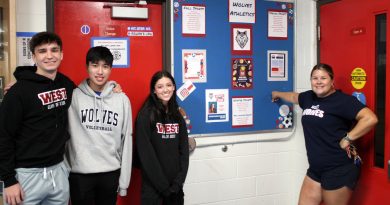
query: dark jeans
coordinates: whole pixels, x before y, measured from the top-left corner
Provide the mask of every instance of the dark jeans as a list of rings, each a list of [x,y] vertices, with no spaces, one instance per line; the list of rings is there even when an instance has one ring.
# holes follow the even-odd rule
[[[71,173],[69,177],[70,189],[70,199],[72,205],[115,205],[117,198],[117,193],[119,182],[120,170],[116,170],[116,171],[101,173],[85,174]]]

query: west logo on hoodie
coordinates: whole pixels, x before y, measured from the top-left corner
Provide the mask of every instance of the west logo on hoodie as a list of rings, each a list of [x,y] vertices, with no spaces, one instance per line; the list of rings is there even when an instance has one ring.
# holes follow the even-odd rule
[[[171,138],[175,138],[177,136],[175,135],[179,133],[179,124],[177,123],[168,124],[156,123],[157,133],[162,134],[162,138],[165,139]]]
[[[42,104],[42,105],[46,106],[47,104],[47,108],[50,109],[61,106],[64,106],[66,103],[67,95],[66,90],[65,88],[61,88],[55,90],[44,92],[38,94],[38,98],[41,100]]]

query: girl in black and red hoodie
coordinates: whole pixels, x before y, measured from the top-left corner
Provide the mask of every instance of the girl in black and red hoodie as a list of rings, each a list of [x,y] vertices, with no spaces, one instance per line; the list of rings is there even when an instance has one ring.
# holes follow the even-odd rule
[[[142,181],[141,205],[158,205],[163,204],[176,205],[180,205],[184,204],[184,199],[183,186],[187,173],[189,161],[188,140],[188,135],[186,125],[178,109],[178,105],[176,99],[176,88],[174,79],[167,71],[159,71],[153,75],[150,85],[150,94],[138,115],[136,123],[136,142],[137,150],[141,164]]]

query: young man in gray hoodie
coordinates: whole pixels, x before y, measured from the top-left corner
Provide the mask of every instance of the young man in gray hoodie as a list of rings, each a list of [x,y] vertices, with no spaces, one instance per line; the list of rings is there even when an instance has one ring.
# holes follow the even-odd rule
[[[68,113],[69,119],[69,127],[70,139],[67,148],[67,156],[71,171],[69,179],[71,200],[72,205],[87,205],[91,204],[100,205],[115,205],[118,193],[118,191],[120,196],[126,196],[131,176],[132,152],[132,117],[130,101],[124,93],[115,93],[112,91],[113,87],[108,81],[112,69],[113,57],[109,49],[105,47],[98,46],[90,49],[87,53],[86,60],[87,69],[89,77],[83,81],[73,93],[72,103]]]

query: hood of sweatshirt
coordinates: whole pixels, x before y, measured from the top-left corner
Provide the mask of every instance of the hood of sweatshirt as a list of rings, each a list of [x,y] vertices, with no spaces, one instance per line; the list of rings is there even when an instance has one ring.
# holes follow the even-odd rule
[[[18,66],[15,71],[14,73],[14,77],[19,81],[21,80],[25,80],[43,83],[48,83],[54,81],[42,75],[36,74],[37,68],[36,66]],[[62,78],[66,78],[64,75],[58,72],[57,71],[56,78],[53,80],[56,81]]]

